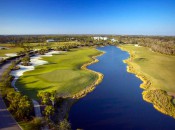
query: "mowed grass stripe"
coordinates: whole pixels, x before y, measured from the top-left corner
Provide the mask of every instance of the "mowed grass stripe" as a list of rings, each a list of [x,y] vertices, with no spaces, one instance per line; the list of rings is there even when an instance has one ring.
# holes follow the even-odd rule
[[[36,98],[37,92],[42,91],[50,91],[55,90],[61,95],[71,95],[76,93],[82,90],[94,82],[98,77],[95,73],[89,71],[83,70],[81,70],[81,66],[85,63],[92,61],[92,56],[95,55],[100,55],[98,54],[102,53],[94,48],[82,48],[78,49],[72,49],[71,51],[61,54],[55,55],[51,57],[43,57],[43,61],[44,59],[50,63],[44,65],[38,66],[32,71],[25,72],[24,75],[17,80],[16,85],[19,89],[21,91],[25,94],[32,98]]]

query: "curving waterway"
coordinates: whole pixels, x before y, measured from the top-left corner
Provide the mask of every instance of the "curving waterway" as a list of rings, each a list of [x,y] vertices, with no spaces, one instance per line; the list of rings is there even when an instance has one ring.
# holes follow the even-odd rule
[[[75,104],[71,107],[69,118],[73,128],[74,129],[80,128],[86,130],[130,130],[175,130],[175,119],[174,119],[159,112],[153,108],[152,104],[145,102],[142,98],[142,94],[141,94],[143,90],[139,87],[142,82],[133,74],[126,72],[126,64],[123,63],[123,60],[129,57],[128,53],[119,49],[114,46],[107,46],[105,47],[100,47],[96,49],[98,49],[107,52],[103,55],[99,57],[98,56],[99,62],[88,67],[88,68],[102,73],[104,74],[104,78],[101,84],[98,85],[94,91],[89,94],[85,97],[81,99]]]

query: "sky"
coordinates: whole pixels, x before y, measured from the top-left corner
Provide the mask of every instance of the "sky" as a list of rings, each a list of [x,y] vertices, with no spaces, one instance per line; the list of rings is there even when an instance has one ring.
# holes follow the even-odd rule
[[[171,35],[175,36],[175,0],[0,0],[0,35],[13,34],[104,34],[127,35]]]

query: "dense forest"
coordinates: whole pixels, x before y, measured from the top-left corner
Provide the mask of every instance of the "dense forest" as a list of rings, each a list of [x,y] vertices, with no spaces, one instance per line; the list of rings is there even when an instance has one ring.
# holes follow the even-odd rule
[[[47,39],[53,39],[53,40],[58,42],[61,41],[72,41],[81,40],[79,41],[92,37],[90,36],[74,35],[0,35],[0,43],[35,43],[46,42]]]
[[[174,55],[175,55],[175,37],[161,36],[157,37],[159,36],[124,36],[120,37],[116,37],[118,38],[120,43],[125,44],[139,44],[137,45],[148,47],[152,49],[152,51],[153,51],[165,54]]]

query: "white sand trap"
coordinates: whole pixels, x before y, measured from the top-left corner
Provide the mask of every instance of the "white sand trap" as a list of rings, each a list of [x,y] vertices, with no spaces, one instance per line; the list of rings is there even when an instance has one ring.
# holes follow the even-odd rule
[[[21,68],[18,70],[11,71],[11,73],[10,74],[15,77],[13,80],[11,84],[13,86],[16,91],[18,91],[18,89],[15,85],[15,84],[19,77],[23,75],[24,72],[34,70],[35,68],[35,66],[44,65],[42,64],[46,64],[49,62],[42,60],[43,59],[40,57],[46,56],[52,56],[52,54],[59,54],[63,51],[53,51],[46,53],[46,55],[38,55],[31,57],[30,62],[31,60],[31,66],[29,66],[17,65]],[[34,106],[35,116],[38,117],[42,117],[42,116],[39,103],[35,100],[32,99],[33,104]]]
[[[34,49],[34,51],[37,51],[41,49],[39,49]]]
[[[9,57],[13,57],[17,56],[17,53],[6,53],[8,54],[4,54]]]
[[[41,56],[43,55],[37,55],[35,56],[31,57],[30,61],[31,61],[32,66],[36,66],[46,64],[49,62],[42,60]]]
[[[11,84],[14,88],[17,92],[18,91],[17,87],[15,85],[16,82],[19,77],[23,75],[24,72],[34,70],[34,66],[29,66],[17,65],[21,68],[18,70],[11,71],[10,75],[14,76],[15,77],[12,82]]]
[[[136,47],[141,47],[137,44],[135,44]]]
[[[11,71],[11,75],[14,75],[12,76],[18,77],[22,76],[24,72],[34,70],[34,66],[29,66],[17,65],[21,68],[18,70]]]
[[[31,61],[30,59],[31,66],[29,66],[17,65],[21,68],[20,69],[12,71],[11,71],[10,75],[14,76],[15,77],[11,84],[12,84],[12,85],[16,91],[18,91],[17,87],[15,85],[16,82],[19,77],[23,75],[24,72],[30,71],[35,69],[35,66],[43,65],[49,63],[46,61],[42,60],[42,57],[46,56],[49,57],[53,55],[51,54],[59,54],[63,52],[64,51],[52,51],[50,52],[49,52],[44,55],[38,55],[31,57]]]
[[[2,58],[4,60],[8,58],[9,57],[0,57],[0,61]]]
[[[63,51],[50,51],[52,52],[44,53],[46,54],[42,56],[48,56],[49,57],[53,55],[54,54],[60,54],[61,52],[65,52]]]

